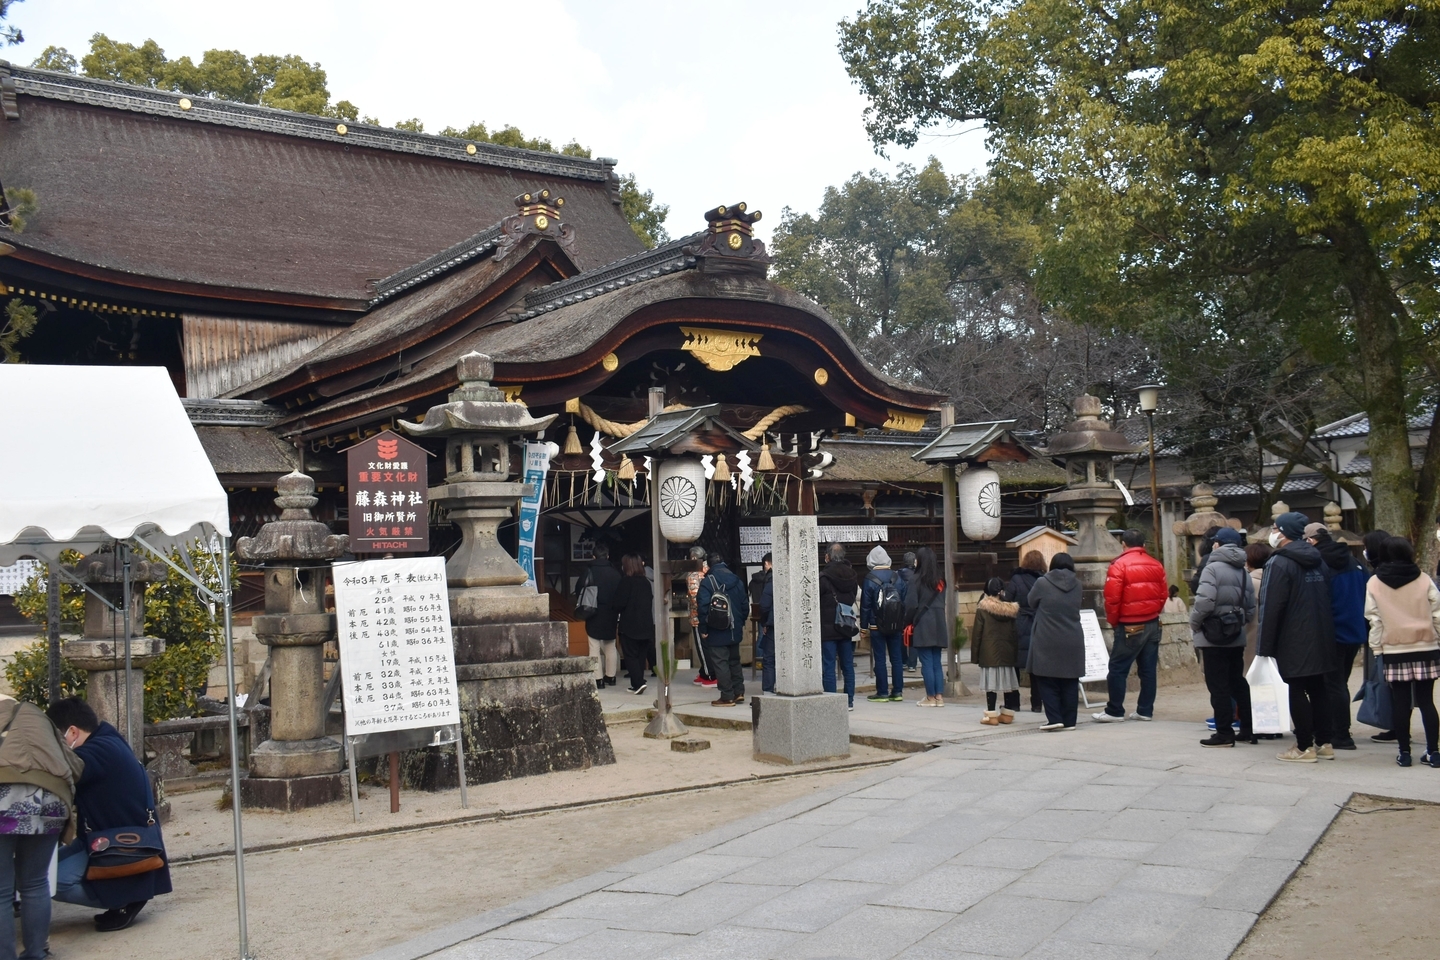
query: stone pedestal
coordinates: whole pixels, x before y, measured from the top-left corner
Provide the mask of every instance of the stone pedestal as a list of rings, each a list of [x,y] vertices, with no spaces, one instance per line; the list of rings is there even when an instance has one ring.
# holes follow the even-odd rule
[[[61,648],[61,656],[88,674],[86,699],[100,720],[111,723],[123,737],[127,734],[125,707],[125,641],[83,639],[65,642]],[[131,667],[129,691],[131,746],[137,757],[143,760],[144,692],[144,669],[166,648],[163,639],[133,636],[129,642]],[[87,628],[91,619],[87,613]],[[87,605],[94,598],[87,597]]]
[[[788,516],[772,518],[773,586],[775,622],[776,693],[752,699],[753,754],[755,759],[774,763],[795,764],[823,758],[849,756],[848,699],[842,694],[822,693],[819,580],[819,549],[817,521],[814,516]]]
[[[342,744],[325,735],[323,643],[335,637],[335,617],[322,608],[329,562],[346,550],[347,537],[335,536],[309,512],[317,502],[311,477],[295,472],[279,479],[276,502],[282,509],[281,519],[265,524],[255,538],[240,538],[236,551],[242,559],[265,563],[265,612],[251,621],[257,640],[269,648],[271,665],[269,737],[254,747],[249,756],[250,776],[241,780],[241,805],[289,811],[345,799]]]
[[[489,358],[472,352],[456,363],[460,384],[445,403],[429,409],[421,423],[401,422],[401,428],[411,435],[446,439],[445,482],[430,489],[429,500],[442,505],[461,531],[462,542],[446,565],[467,780],[481,783],[616,762],[594,683],[592,659],[568,657],[568,625],[549,621],[549,599],[527,585],[525,572],[498,543],[497,529],[529,486],[510,480],[510,444],[518,435],[544,429],[554,418],[532,419],[524,403],[510,403],[489,383],[494,367]],[[422,789],[437,790],[458,786],[456,759],[452,752],[427,750],[407,757],[405,778]]]

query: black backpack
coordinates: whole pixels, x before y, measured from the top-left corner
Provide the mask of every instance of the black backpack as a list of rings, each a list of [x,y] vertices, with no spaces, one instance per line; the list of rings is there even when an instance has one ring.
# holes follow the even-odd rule
[[[730,599],[714,576],[707,578],[712,587],[712,594],[706,615],[706,623],[711,631],[733,631],[734,619]]]
[[[896,577],[893,573],[890,578],[882,580],[876,575],[875,580],[878,586],[875,602],[875,622],[877,630],[886,634],[893,634],[902,631],[905,625],[904,603],[897,588]]]

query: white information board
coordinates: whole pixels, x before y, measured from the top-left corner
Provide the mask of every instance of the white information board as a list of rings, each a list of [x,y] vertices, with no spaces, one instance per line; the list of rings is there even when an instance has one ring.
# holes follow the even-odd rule
[[[337,620],[347,736],[459,724],[457,685],[444,564],[442,557],[418,557],[336,564],[334,574]]]
[[[1085,674],[1081,679],[1081,683],[1099,682],[1107,679],[1109,671],[1109,655],[1095,609],[1082,608],[1080,612],[1085,651]]]

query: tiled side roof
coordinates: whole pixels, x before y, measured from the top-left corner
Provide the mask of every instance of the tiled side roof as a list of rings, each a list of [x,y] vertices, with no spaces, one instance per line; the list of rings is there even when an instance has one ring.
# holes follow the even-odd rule
[[[685,247],[695,244],[704,233],[697,233],[659,246],[654,249],[630,256],[533,291],[525,299],[525,311],[515,319],[523,320],[635,283],[693,267],[697,259],[685,253]]]
[[[17,92],[33,96],[251,130],[353,144],[378,149],[432,156],[573,179],[608,180],[613,162],[528,150],[429,134],[416,133],[204,97],[10,65]],[[192,104],[187,111],[179,106],[183,98]],[[337,123],[347,127],[344,135],[337,132]],[[474,145],[474,154],[466,146]]]
[[[497,224],[381,281],[375,284],[375,296],[369,301],[372,307],[400,293],[470,260],[494,250],[501,236],[502,228]]]

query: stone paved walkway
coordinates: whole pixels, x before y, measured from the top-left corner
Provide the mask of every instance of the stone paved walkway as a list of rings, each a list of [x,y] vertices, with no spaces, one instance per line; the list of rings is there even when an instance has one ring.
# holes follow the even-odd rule
[[[1440,801],[1440,770],[1395,768],[1389,747],[1369,743],[1333,762],[1292,766],[1276,761],[1277,741],[1227,750],[1201,750],[1197,723],[1160,721],[1114,725],[1084,724],[1073,733],[1041,734],[1020,730],[934,749],[847,784],[375,954],[372,960],[455,960],[707,958],[1045,958],[1190,958],[1227,958],[1354,791]],[[484,883],[483,861],[468,882]]]

